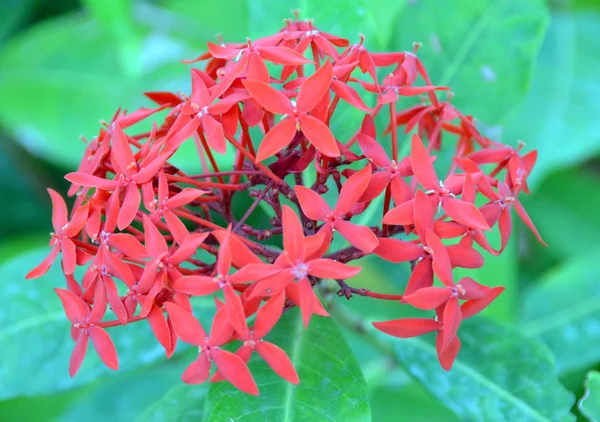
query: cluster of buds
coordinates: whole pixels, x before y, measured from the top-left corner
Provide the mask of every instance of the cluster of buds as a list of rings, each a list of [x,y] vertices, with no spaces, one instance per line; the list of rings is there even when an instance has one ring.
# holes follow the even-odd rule
[[[315,28],[311,21],[294,20],[273,35],[240,44],[208,43],[208,52],[188,63],[207,62],[203,69],[191,68],[191,94],[164,92],[145,93],[159,106],[126,113],[119,110],[87,147],[79,169],[65,177],[73,184],[68,194],[76,197],[71,213],[59,193],[49,190],[53,205],[51,254],[27,276],[41,277],[61,254],[67,289],[55,289],[72,324],[74,348],[70,364],[71,376],[78,372],[90,340],[105,365],[117,370],[119,357],[106,329],[146,319],[169,358],[180,341],[196,346],[200,353],[182,375],[187,383],[226,380],[249,395],[259,392],[247,364],[254,351],[287,382],[299,383],[298,374],[284,351],[264,338],[288,309],[299,306],[305,327],[314,315],[329,316],[316,292],[327,278],[338,283],[340,297],[362,296],[433,311],[430,318],[409,318],[373,323],[378,330],[401,339],[437,331],[437,351],[441,365],[449,370],[461,347],[458,332],[461,321],[485,309],[504,289],[485,286],[470,278],[454,279],[453,268],[480,268],[485,261],[473,243],[495,256],[503,251],[512,232],[511,208],[542,241],[516,196],[528,190],[527,179],[536,161],[535,151],[522,155],[519,149],[491,141],[480,133],[471,118],[437,96],[448,87],[434,86],[415,51],[379,53],[367,51],[361,37],[358,45]],[[410,263],[412,272],[404,290],[393,294],[378,293],[348,281],[362,270],[348,263],[372,254],[392,263]],[[357,132],[347,140],[336,136],[335,126],[346,124],[336,112],[344,102],[362,115]],[[209,336],[193,313],[193,297],[213,296],[215,312]],[[173,155],[187,142],[197,146],[199,175],[173,165]],[[451,147],[455,154],[441,180],[434,167],[437,150]],[[162,111],[166,118],[146,133],[125,133],[137,122],[150,120]],[[266,229],[251,226],[248,219],[258,208],[269,213]],[[236,215],[232,200],[244,194],[252,202],[243,215]],[[498,223],[501,244],[492,246],[485,235]],[[217,166],[216,153],[232,158],[227,168]],[[337,199],[333,207],[323,198],[327,191]],[[81,281],[74,277],[77,266],[85,267]],[[222,346],[235,341],[241,345],[236,351]]]

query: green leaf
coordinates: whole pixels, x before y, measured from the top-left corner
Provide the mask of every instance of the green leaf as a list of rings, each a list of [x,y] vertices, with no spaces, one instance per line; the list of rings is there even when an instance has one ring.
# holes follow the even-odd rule
[[[371,421],[366,383],[350,347],[333,319],[314,316],[308,329],[304,329],[299,310],[293,309],[284,315],[266,339],[284,349],[294,364],[300,379],[300,384],[295,386],[280,378],[258,357],[254,356],[249,365],[251,371],[260,390],[260,397],[250,396],[237,390],[228,383],[224,382],[211,385],[204,410],[204,421],[245,421],[266,420],[289,421],[305,420],[318,421],[326,420],[363,421]]]
[[[31,153],[64,166],[75,168],[81,159],[85,144],[78,139],[82,133],[89,139],[98,134],[100,119],[109,120],[117,108],[121,106],[131,111],[141,106],[152,106],[141,93],[154,90],[189,91],[189,68],[179,60],[196,56],[202,47],[201,40],[190,41],[174,37],[164,30],[159,30],[148,24],[138,23],[141,39],[141,54],[129,58],[142,68],[142,74],[136,75],[121,71],[120,57],[112,37],[98,22],[79,14],[64,16],[44,22],[33,27],[7,44],[0,55],[0,96],[4,99],[0,104],[0,121]],[[177,165],[200,167],[193,143],[186,143],[173,160]],[[139,14],[139,20],[147,19],[155,25],[162,21],[169,30],[168,24],[178,20],[167,20],[160,9],[150,8]],[[229,159],[221,157],[221,164]]]
[[[31,13],[31,10],[37,1],[38,0],[5,0],[0,3],[0,16],[2,17],[0,20],[0,41],[7,37],[17,29],[28,17]]]
[[[59,300],[52,288],[65,286],[65,282],[58,263],[43,278],[32,280],[24,280],[25,274],[48,254],[48,247],[24,253],[5,262],[0,267],[0,277],[3,287],[3,305],[0,309],[0,362],[0,399],[53,393],[85,384],[114,372],[105,367],[100,361],[91,345],[83,365],[75,378],[70,378],[68,372],[69,359],[74,343],[70,336],[70,324],[66,318]],[[119,355],[120,371],[126,371],[151,363],[164,356],[164,351],[155,339],[147,322],[142,322],[131,326],[110,328],[109,332],[116,346]]]
[[[518,108],[524,98],[528,88],[534,63],[549,20],[543,0],[524,1],[518,0],[484,0],[476,1],[450,0],[441,2],[434,0],[423,0],[409,3],[395,22],[396,32],[391,48],[398,50],[412,50],[413,41],[423,42],[419,55],[426,67],[434,84],[450,86],[455,95],[451,101],[466,114],[472,114],[488,125],[503,124]]]
[[[555,354],[558,374],[562,374],[591,366],[600,360],[600,276],[597,270],[597,266],[600,259],[600,249],[596,249],[571,259],[561,266],[552,270],[537,281],[534,287],[526,293],[521,310],[521,330],[526,336],[541,339]]]
[[[600,136],[597,130],[596,120],[600,112],[600,104],[597,100],[600,95],[600,81],[596,70],[600,67],[600,46],[595,40],[600,29],[600,13],[573,13],[561,12],[552,14],[552,21],[538,60],[531,89],[518,117],[507,130],[507,139],[521,139],[526,142],[529,148],[538,148],[540,152],[537,165],[532,175],[531,183],[539,182],[545,174],[557,169],[567,167],[590,158],[600,150]]]
[[[373,420],[377,422],[414,422],[432,421],[439,422],[459,422],[461,420],[449,410],[443,406],[442,402],[432,398],[428,391],[418,383],[409,381],[405,384],[399,386],[393,384],[388,386],[376,388],[372,391],[370,401],[372,412]]]
[[[394,339],[393,345],[398,357],[410,374],[443,403],[464,421],[553,421],[571,419],[568,415],[574,399],[571,393],[564,389],[554,374],[554,364],[552,356],[546,347],[537,341],[527,339],[515,331],[496,324],[489,320],[480,317],[464,322],[459,333],[462,343],[461,351],[451,371],[447,372],[442,369],[437,360],[435,345],[432,338]]]
[[[542,182],[530,196],[522,196],[521,201],[550,248],[544,248],[544,253],[559,259],[563,259],[567,256],[579,255],[582,251],[594,249],[600,236],[600,221],[597,210],[600,209],[600,195],[590,194],[596,192],[600,183],[600,175],[588,169],[578,167],[554,173],[545,178]],[[578,236],[566,236],[555,228],[565,223],[569,222],[569,230]],[[529,233],[528,229],[524,227],[523,232]]]
[[[586,376],[586,391],[584,396],[580,401],[578,405],[580,411],[592,421],[596,421],[600,420],[600,372],[592,371]]]
[[[129,422],[135,420],[149,406],[161,401],[163,396],[169,391],[182,384],[180,377],[187,363],[181,357],[149,366],[144,366],[133,371],[121,373],[106,379],[100,379],[74,391],[78,393],[76,400],[72,400],[68,409],[57,418],[57,422],[76,422],[80,421],[93,422],[103,422],[109,420],[113,422]],[[190,359],[190,353],[185,353],[185,359]],[[165,418],[161,420],[169,420]]]
[[[248,29],[250,22],[248,16],[249,12],[246,0],[228,0],[227,7],[223,7],[223,2],[219,0],[205,0],[201,2],[194,0],[166,0],[162,2],[166,9],[179,15],[185,31],[190,30],[190,35],[215,42],[217,33],[221,35],[226,42],[243,42],[247,36],[256,36],[249,33]],[[289,16],[289,9],[285,13],[270,22],[265,21],[262,30],[273,27],[273,33],[283,25],[281,19]]]
[[[140,422],[161,422],[168,421],[189,422],[202,420],[204,403],[208,388],[206,384],[198,385],[193,385],[181,384],[172,388],[159,400],[145,410],[137,420]]]

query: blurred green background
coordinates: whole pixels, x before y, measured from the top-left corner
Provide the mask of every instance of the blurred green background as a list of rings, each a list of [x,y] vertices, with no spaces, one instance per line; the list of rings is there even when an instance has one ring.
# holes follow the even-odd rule
[[[81,373],[72,381],[66,373],[71,346],[66,319],[51,288],[65,283],[56,267],[43,279],[25,281],[23,275],[45,255],[50,226],[50,202],[44,189],[49,186],[65,193],[68,186],[61,176],[76,168],[85,146],[79,136],[91,138],[97,133],[100,119],[109,120],[118,105],[131,110],[149,104],[140,93],[152,90],[188,90],[189,70],[179,59],[196,57],[218,32],[228,41],[241,41],[277,31],[293,9],[300,9],[301,18],[314,18],[317,27],[357,42],[360,31],[367,36],[367,46],[375,51],[411,49],[413,40],[423,42],[420,54],[435,84],[451,86],[455,95],[453,102],[464,112],[478,117],[485,135],[515,145],[519,139],[540,152],[532,178],[532,193],[523,203],[550,247],[542,247],[519,225],[504,256],[488,259],[484,268],[468,273],[484,284],[508,286],[506,291],[486,316],[514,334],[525,350],[530,342],[552,365],[543,370],[578,398],[583,395],[586,374],[600,365],[600,162],[600,101],[600,0],[561,1],[523,0],[396,0],[295,0],[176,0],[148,1],[108,0],[0,0],[0,287],[3,299],[0,309],[0,421],[63,421],[200,420],[204,391],[192,391],[194,408],[179,403],[179,374],[188,357],[179,355],[167,364],[147,327],[132,327],[127,336],[115,336],[123,370],[108,374],[91,351]],[[381,357],[365,339],[346,331],[368,382],[373,421],[439,421],[472,420],[453,404],[461,398],[444,401],[448,390],[440,379],[414,369],[438,365],[434,357],[400,350],[398,360]],[[408,270],[369,261],[356,284],[382,291],[397,291]],[[528,368],[508,345],[496,355],[466,338],[464,354],[493,359],[506,378],[522,376]],[[400,317],[395,309],[356,298],[347,304],[369,321]],[[506,337],[490,335],[479,341],[502,342]],[[450,376],[445,382],[463,382]],[[483,416],[481,420],[504,420]],[[573,413],[582,418],[575,404]]]

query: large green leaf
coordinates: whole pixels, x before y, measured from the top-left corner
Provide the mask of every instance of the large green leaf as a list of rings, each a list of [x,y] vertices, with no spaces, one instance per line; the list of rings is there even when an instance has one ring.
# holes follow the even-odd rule
[[[91,346],[82,367],[75,378],[70,378],[68,372],[69,359],[74,343],[70,336],[70,324],[66,318],[59,300],[52,288],[65,286],[65,282],[58,263],[42,278],[33,280],[24,280],[25,274],[46,256],[48,248],[22,253],[0,265],[0,277],[5,301],[0,310],[0,362],[0,399],[53,393],[87,383],[109,374],[115,374],[102,364]],[[164,351],[155,339],[147,322],[141,322],[129,326],[109,328],[109,332],[115,343],[119,355],[120,371],[127,371],[153,362],[164,356]],[[197,305],[200,314],[208,314],[213,305],[203,301]]]
[[[573,168],[566,171],[560,171],[545,178],[532,195],[522,197],[522,202],[550,248],[544,248],[545,253],[558,259],[568,256],[578,255],[583,251],[592,249],[597,245],[600,234],[600,221],[597,211],[600,207],[600,195],[594,194],[600,185],[600,177],[597,173],[584,168]],[[570,232],[578,234],[575,236],[565,236],[561,231],[555,229],[568,222]]]
[[[571,14],[564,12],[552,14],[552,22],[547,35],[534,73],[532,87],[518,117],[508,129],[508,139],[522,139],[530,148],[538,148],[540,152],[537,166],[532,175],[532,182],[540,181],[543,176],[554,169],[566,167],[590,158],[600,150],[600,135],[597,129],[596,121],[600,111],[600,104],[597,100],[600,95],[600,83],[597,70],[600,66],[600,44],[595,41],[600,30],[600,14],[591,11],[587,13],[579,12]]]
[[[297,387],[277,376],[260,358],[254,357],[249,365],[260,391],[260,397],[250,396],[237,390],[226,382],[211,385],[204,410],[204,421],[228,421],[232,419],[242,422],[271,420],[276,421],[297,421],[301,420],[320,421],[328,420],[359,421],[370,421],[371,417],[366,384],[357,362],[345,338],[332,318],[314,317],[308,329],[304,329],[298,308],[292,309],[283,316],[277,325],[267,338],[285,350],[297,369],[301,383]]]
[[[190,422],[196,422],[202,420],[204,402],[208,389],[208,385],[193,385],[181,384],[172,388],[159,400],[145,410],[137,419],[140,422],[162,422],[167,421]]]
[[[552,270],[540,279],[531,290],[526,293],[522,308],[520,329],[525,335],[543,340],[554,353],[559,374],[586,368],[600,361],[600,276],[597,270],[597,266],[600,259],[600,249],[595,249],[583,255],[575,257],[562,266]]]
[[[68,409],[57,418],[56,422],[76,422],[85,420],[87,422],[103,422],[109,420],[113,422],[131,422],[140,416],[146,408],[160,401],[167,391],[182,383],[180,375],[185,367],[186,362],[182,359],[175,359],[150,366],[144,366],[135,370],[119,374],[106,379],[101,379],[89,384],[82,388],[75,390],[78,394],[76,400],[72,400]],[[165,418],[161,420],[169,420]]]
[[[480,317],[464,322],[459,333],[462,343],[461,351],[451,371],[447,372],[442,369],[437,360],[435,347],[431,339],[419,338],[393,341],[394,350],[406,369],[445,405],[465,421],[547,421],[570,420],[569,411],[574,400],[573,395],[563,388],[554,374],[554,364],[552,356],[544,345],[534,340],[528,340],[519,333]]]
[[[434,84],[450,86],[455,94],[453,101],[463,112],[473,115],[488,125],[503,124],[517,109],[527,92],[535,59],[548,23],[548,16],[543,0],[482,0],[478,1],[456,0],[439,1],[433,0],[420,0],[406,5],[395,24],[397,30],[391,47],[402,50],[412,50],[412,42],[419,41],[424,43],[418,53],[429,72]]]
[[[600,372],[592,371],[587,375],[586,382],[586,392],[584,397],[579,401],[579,410],[592,421],[596,421],[600,420]]]

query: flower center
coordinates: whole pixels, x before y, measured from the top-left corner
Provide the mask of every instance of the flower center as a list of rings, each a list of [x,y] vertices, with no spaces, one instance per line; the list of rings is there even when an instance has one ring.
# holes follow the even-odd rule
[[[301,263],[292,268],[292,272],[295,278],[299,280],[305,278],[308,274],[308,267],[305,263]]]

